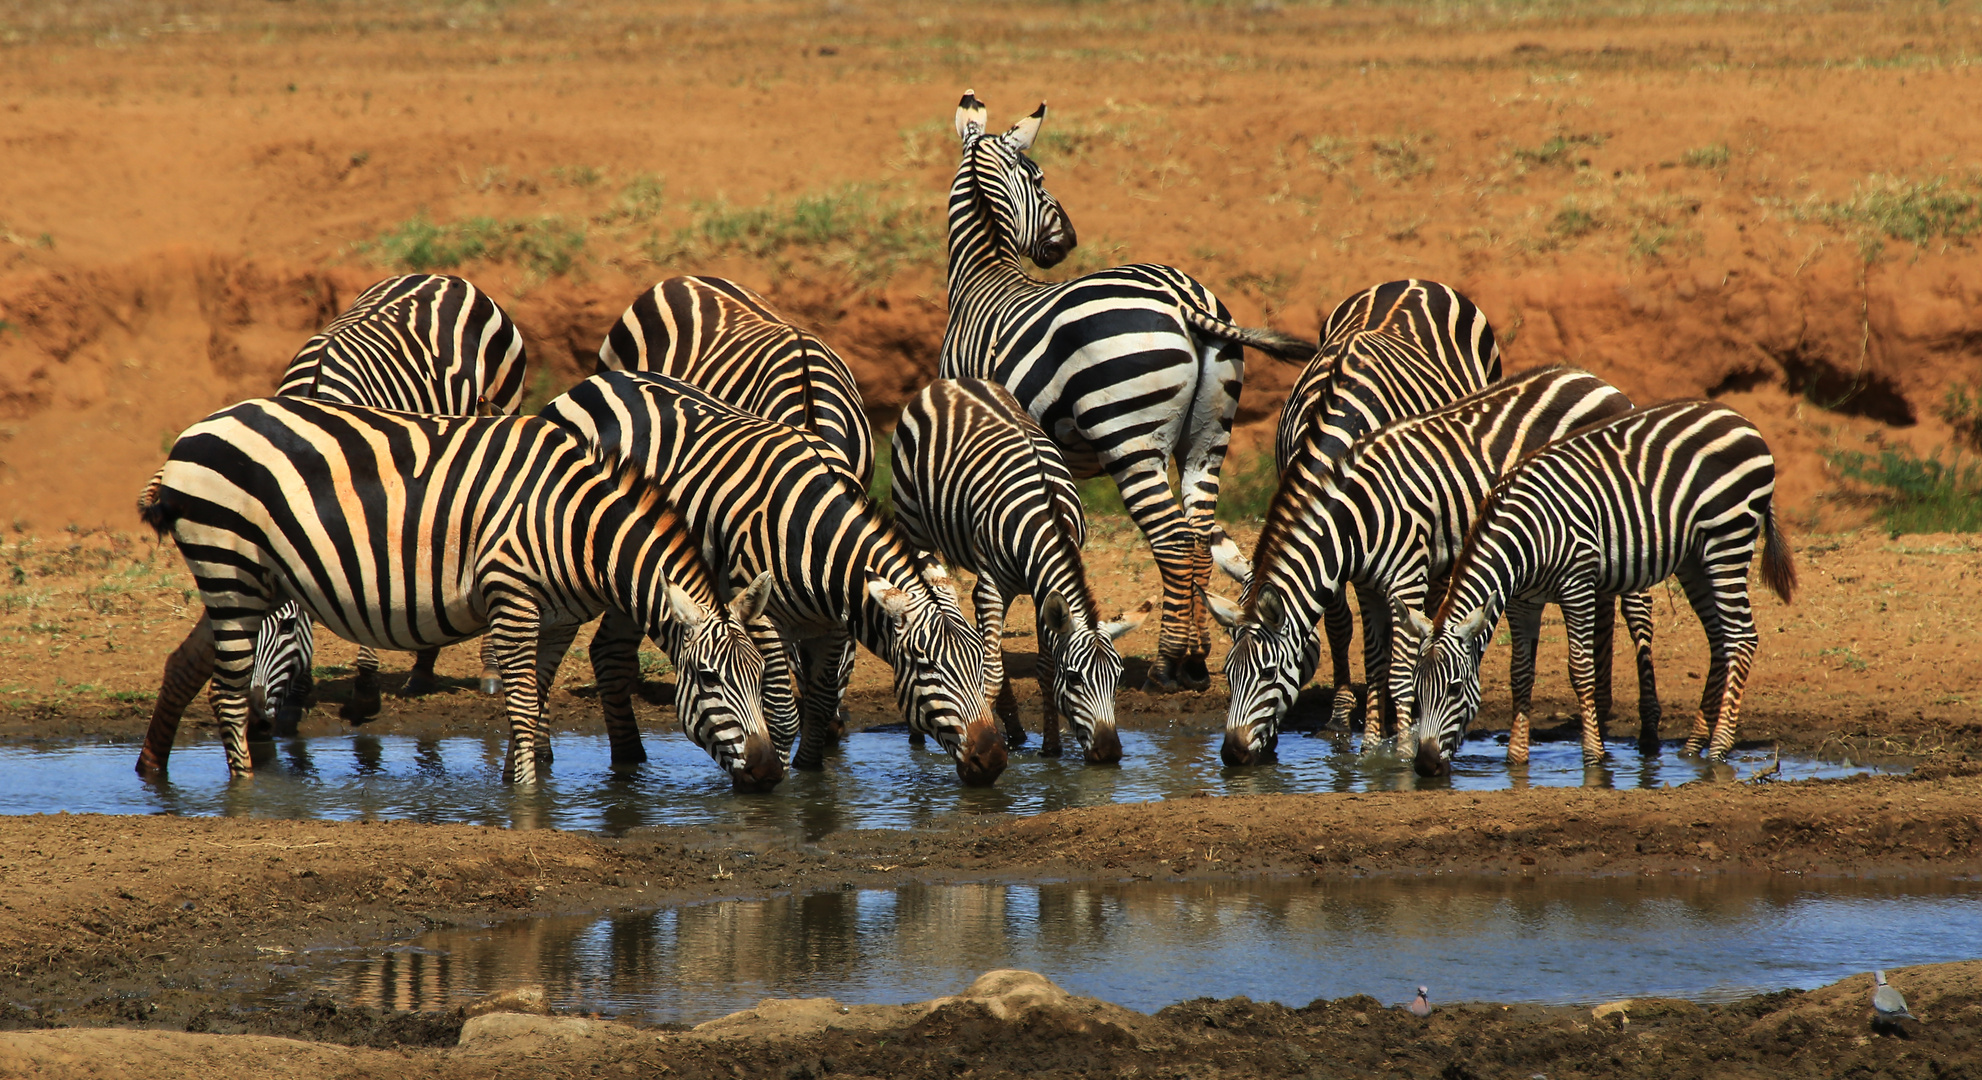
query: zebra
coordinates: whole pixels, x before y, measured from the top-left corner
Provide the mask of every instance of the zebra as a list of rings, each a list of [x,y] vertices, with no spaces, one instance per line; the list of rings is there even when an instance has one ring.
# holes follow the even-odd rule
[[[1283,477],[1305,461],[1324,465],[1341,457],[1357,439],[1393,421],[1437,409],[1500,380],[1502,371],[1500,350],[1492,328],[1475,303],[1449,286],[1417,278],[1379,284],[1340,302],[1323,325],[1321,352],[1305,369],[1283,405],[1275,443],[1276,466]],[[1324,610],[1334,689],[1332,723],[1350,724],[1359,704],[1347,666],[1354,621],[1345,595],[1328,597]],[[1250,582],[1253,568],[1242,559],[1227,568],[1243,582]],[[1365,651],[1375,651],[1369,612],[1365,611]]]
[[[1171,267],[1149,264],[1122,266],[1054,284],[1032,278],[1022,266],[1022,256],[1047,269],[1059,263],[1078,242],[1068,214],[1046,189],[1040,169],[1027,155],[1046,116],[1044,104],[1001,136],[988,133],[986,106],[966,91],[955,114],[963,155],[948,196],[948,317],[939,365],[941,377],[993,380],[1009,389],[1064,453],[1071,473],[1082,480],[1106,471],[1119,487],[1125,505],[1150,544],[1164,585],[1158,659],[1148,677],[1155,686],[1201,689],[1209,685],[1207,616],[1203,596],[1212,563],[1243,558],[1211,520],[1243,378],[1243,346],[1301,363],[1316,354],[1313,344],[1278,331],[1239,327],[1207,286]],[[1173,458],[1180,471],[1181,503],[1167,475]]]
[[[1102,622],[1088,584],[1081,553],[1086,529],[1077,491],[1056,447],[1008,390],[984,379],[939,380],[917,394],[903,409],[892,436],[891,471],[896,523],[912,544],[978,576],[971,599],[985,648],[985,699],[994,702],[1010,747],[1026,741],[1003,663],[1001,639],[1005,610],[1013,596],[1033,597],[1038,625],[1037,672],[1043,704],[1042,756],[1060,757],[1060,718],[1063,714],[1089,763],[1119,762],[1122,752],[1114,717],[1115,692],[1124,666],[1112,642],[1139,626],[1155,603],[1146,601],[1138,614]]]
[[[526,363],[523,339],[508,315],[488,296],[460,277],[419,274],[383,279],[359,293],[348,309],[302,346],[278,383],[277,396],[303,397],[437,415],[511,415],[518,409],[523,394]],[[250,695],[254,714],[271,719],[275,733],[293,735],[310,687],[314,632],[298,606],[285,603],[270,615],[259,632]],[[210,628],[197,626],[167,660],[151,723],[172,730],[213,669]],[[377,714],[381,705],[376,652],[361,646],[352,699],[341,711],[347,719],[360,722]],[[410,697],[434,690],[437,649],[421,650],[401,694]],[[493,694],[501,691],[486,661],[482,689]]]
[[[1212,595],[1213,614],[1234,633],[1225,671],[1232,690],[1222,757],[1228,765],[1249,765],[1270,757],[1283,717],[1320,658],[1316,625],[1329,601],[1355,585],[1365,617],[1369,685],[1385,687],[1383,707],[1370,713],[1364,736],[1364,751],[1375,749],[1391,716],[1407,729],[1411,706],[1410,668],[1401,658],[1415,653],[1402,633],[1412,624],[1392,617],[1393,609],[1419,610],[1463,543],[1480,500],[1520,457],[1581,426],[1628,412],[1633,404],[1624,394],[1585,370],[1551,366],[1522,373],[1432,412],[1393,422],[1357,441],[1333,463],[1301,457],[1281,479],[1256,548],[1253,580],[1244,609]],[[1651,598],[1640,591],[1622,599],[1638,650],[1641,733],[1656,745],[1659,712],[1651,664]],[[1536,627],[1523,627],[1514,645],[1515,717],[1508,752],[1510,761],[1526,762]],[[1609,619],[1598,624],[1598,709],[1609,714]],[[1406,729],[1397,753],[1409,757]]]
[[[682,275],[664,280],[633,301],[600,345],[597,371],[649,371],[680,378],[747,412],[809,430],[842,454],[863,488],[873,481],[875,443],[856,381],[844,361],[819,338],[786,322],[759,294],[724,278]]]
[[[538,418],[459,418],[395,412],[299,398],[246,401],[209,417],[184,432],[138,502],[141,518],[162,536],[170,532],[200,590],[213,643],[215,700],[231,776],[252,775],[245,727],[253,635],[270,608],[288,599],[343,638],[388,649],[425,648],[488,633],[502,673],[511,738],[503,775],[513,782],[532,782],[549,758],[543,723],[545,693],[578,627],[611,607],[622,611],[667,650],[681,676],[676,705],[684,728],[744,790],[773,786],[784,772],[760,714],[762,661],[741,624],[761,613],[772,583],[761,577],[724,609],[714,581],[681,520],[636,468],[617,468],[572,433]],[[139,773],[155,776],[165,768],[173,733],[153,729],[139,758]],[[612,732],[613,741],[639,738],[636,730]]]
[[[961,780],[968,785],[991,785],[1007,765],[1007,749],[982,699],[983,644],[965,617],[944,568],[923,560],[881,514],[829,444],[808,432],[746,413],[679,379],[650,373],[612,372],[592,376],[546,406],[542,414],[623,459],[637,462],[683,516],[709,564],[741,580],[768,570],[776,575],[766,613],[784,640],[797,644],[801,731],[771,724],[781,754],[797,739],[796,767],[820,769],[852,668],[854,643],[865,645],[893,667],[896,696],[912,730],[934,736],[954,760]],[[783,643],[759,641],[769,662],[784,654]]]
[[[1740,702],[1758,642],[1748,597],[1747,572],[1758,542],[1766,541],[1760,577],[1787,604],[1797,583],[1792,557],[1772,507],[1775,463],[1759,431],[1735,411],[1713,401],[1682,401],[1639,410],[1585,427],[1524,459],[1492,488],[1451,571],[1450,584],[1433,622],[1412,614],[1423,639],[1414,674],[1418,721],[1415,769],[1422,775],[1443,775],[1479,706],[1479,660],[1502,613],[1512,621],[1548,601],[1561,606],[1569,642],[1570,672],[1583,717],[1583,759],[1587,768],[1600,764],[1604,751],[1595,713],[1592,644],[1599,612],[1609,597],[1646,589],[1675,574],[1707,634],[1711,660],[1698,715],[1684,750],[1722,760],[1734,745]]]

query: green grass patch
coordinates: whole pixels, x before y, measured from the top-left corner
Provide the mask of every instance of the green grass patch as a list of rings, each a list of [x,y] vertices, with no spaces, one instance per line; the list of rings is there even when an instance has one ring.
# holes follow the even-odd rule
[[[1965,383],[1958,383],[1949,387],[1942,401],[1936,408],[1936,414],[1953,428],[1957,440],[1969,450],[1982,451],[1982,390],[1972,388]]]
[[[1964,460],[1958,451],[1947,461],[1942,461],[1939,450],[1926,458],[1905,447],[1887,447],[1874,454],[1850,450],[1827,450],[1824,459],[1846,479],[1864,486],[1878,508],[1878,518],[1891,534],[1982,531],[1982,463]]]
[[[375,239],[353,245],[353,250],[377,264],[415,273],[451,269],[472,261],[515,262],[542,278],[568,273],[583,255],[586,239],[583,227],[571,225],[558,216],[504,220],[488,217],[476,217],[449,223],[436,223],[422,213],[379,234]]]
[[[1726,168],[1731,158],[1730,149],[1724,144],[1713,144],[1684,151],[1681,159],[1683,164],[1690,168],[1706,171],[1720,171]]]
[[[1807,215],[1832,225],[1858,228],[1869,232],[1865,246],[1868,259],[1878,254],[1880,239],[1901,240],[1921,247],[1933,241],[1962,240],[1982,228],[1982,191],[1974,182],[1958,185],[1941,176],[1925,181],[1877,175],[1858,185],[1850,198],[1837,202],[1816,204]]]
[[[1868,662],[1858,655],[1852,648],[1844,646],[1833,646],[1819,651],[1818,655],[1824,657],[1837,657],[1841,663],[1855,671],[1862,672],[1868,668]]]
[[[1273,454],[1263,452],[1244,464],[1228,458],[1221,473],[1220,496],[1216,512],[1218,518],[1229,521],[1263,519],[1278,487],[1278,475]]]
[[[884,282],[906,263],[940,265],[945,239],[941,205],[926,198],[907,199],[888,194],[871,185],[854,184],[742,208],[722,201],[695,206],[690,224],[677,230],[670,240],[650,245],[649,254],[657,264],[738,255],[767,260],[806,259],[841,270],[864,286]]]
[[[1516,163],[1525,167],[1552,167],[1575,168],[1588,162],[1581,156],[1584,149],[1601,147],[1606,139],[1602,134],[1577,134],[1566,133],[1555,135],[1534,148],[1516,147],[1509,156]]]
[[[885,514],[893,516],[892,500],[891,440],[877,440],[872,478],[867,493],[879,509]]]

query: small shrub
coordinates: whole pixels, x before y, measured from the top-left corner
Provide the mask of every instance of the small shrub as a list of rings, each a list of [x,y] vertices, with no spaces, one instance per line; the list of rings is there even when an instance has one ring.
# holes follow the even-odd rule
[[[1581,237],[1595,231],[1601,226],[1594,212],[1571,200],[1565,200],[1549,223],[1548,230],[1551,235],[1562,240],[1570,240]]]
[[[1982,463],[1964,462],[1958,452],[1950,461],[1942,462],[1939,451],[1925,458],[1906,447],[1885,447],[1875,455],[1849,450],[1826,451],[1825,459],[1843,478],[1868,486],[1870,498],[1878,505],[1878,518],[1891,533],[1982,532]]]
[[[1971,389],[1966,383],[1952,385],[1936,410],[1937,415],[1952,427],[1958,441],[1971,450],[1982,451],[1982,390]]]

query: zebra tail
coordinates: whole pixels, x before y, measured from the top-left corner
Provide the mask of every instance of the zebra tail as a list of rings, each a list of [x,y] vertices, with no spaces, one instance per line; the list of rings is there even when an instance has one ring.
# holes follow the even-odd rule
[[[137,502],[139,517],[160,536],[164,536],[181,514],[180,509],[166,502],[161,496],[163,466],[143,488]]]
[[[1187,322],[1195,329],[1214,337],[1251,347],[1277,359],[1293,363],[1304,364],[1312,360],[1319,350],[1317,345],[1299,337],[1269,328],[1252,328],[1239,326],[1187,305],[1183,310]]]
[[[1786,603],[1791,601],[1797,582],[1791,548],[1778,524],[1772,500],[1764,515],[1765,542],[1766,546],[1761,567],[1761,575],[1764,582]]]

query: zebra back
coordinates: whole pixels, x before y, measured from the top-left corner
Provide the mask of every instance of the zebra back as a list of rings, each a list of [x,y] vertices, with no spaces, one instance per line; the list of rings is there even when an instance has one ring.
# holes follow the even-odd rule
[[[1501,356],[1491,326],[1474,303],[1447,285],[1409,278],[1375,286],[1340,303],[1324,324],[1321,351],[1305,370],[1284,404],[1276,438],[1276,461],[1283,472],[1303,453],[1328,461],[1340,456],[1356,439],[1396,419],[1436,409],[1501,378]]]
[[[600,345],[598,371],[643,371],[674,376],[750,413],[811,431],[841,454],[863,487],[873,481],[874,439],[854,376],[843,360],[819,338],[786,322],[755,292],[723,278],[683,276],[666,279],[633,301]]]
[[[461,416],[514,414],[524,392],[525,354],[521,333],[494,300],[460,277],[418,274],[385,279],[364,290],[344,312],[302,346],[279,381],[277,396],[301,396],[402,411]]]

